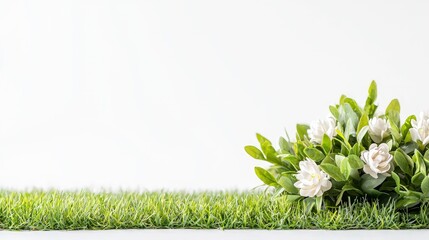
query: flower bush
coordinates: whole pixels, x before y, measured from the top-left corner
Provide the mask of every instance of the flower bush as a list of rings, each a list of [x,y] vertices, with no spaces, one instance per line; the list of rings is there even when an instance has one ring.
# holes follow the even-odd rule
[[[359,106],[355,100],[342,95],[338,104],[329,107],[332,116],[308,124],[296,124],[296,140],[292,141],[287,135],[279,138],[279,148],[275,149],[271,141],[260,134],[256,134],[260,147],[246,146],[245,151],[253,158],[269,162],[271,166],[266,169],[259,167],[255,167],[255,174],[268,186],[274,188],[276,196],[285,194],[287,201],[302,201],[310,207],[320,209],[325,206],[334,206],[350,199],[357,199],[362,198],[389,201],[393,199],[398,208],[410,208],[429,201],[429,114],[422,113],[417,117],[411,114],[404,122],[400,122],[400,105],[397,99],[392,100],[383,114],[375,111],[379,108],[375,103],[377,96],[377,87],[374,80],[369,87],[368,96],[363,107]]]

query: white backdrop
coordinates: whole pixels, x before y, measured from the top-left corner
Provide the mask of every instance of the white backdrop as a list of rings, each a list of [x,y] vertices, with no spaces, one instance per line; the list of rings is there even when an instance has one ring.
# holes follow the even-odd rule
[[[264,164],[248,157],[243,150],[244,145],[257,143],[253,133],[259,132],[276,141],[286,127],[292,134],[296,122],[307,122],[328,115],[328,105],[336,102],[342,92],[364,102],[370,81],[377,80],[381,107],[385,107],[391,98],[398,97],[402,104],[403,115],[429,109],[429,18],[427,1],[194,1],[187,0],[118,1],[11,1],[0,0],[0,187],[19,189],[35,187],[69,189],[81,188],[174,189],[249,189],[261,183],[253,174],[253,166]]]

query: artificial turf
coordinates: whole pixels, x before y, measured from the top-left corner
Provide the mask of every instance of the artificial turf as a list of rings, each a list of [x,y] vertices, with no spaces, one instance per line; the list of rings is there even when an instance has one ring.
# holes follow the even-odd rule
[[[53,191],[32,191],[26,192],[0,191],[0,228],[14,230],[72,230],[95,229],[176,229],[182,228],[197,229],[404,229],[429,228],[429,213],[427,205],[422,205],[419,210],[414,213],[396,210],[393,203],[385,206],[375,202],[366,202],[346,204],[334,209],[325,209],[320,212],[312,211],[306,212],[300,203],[287,203],[283,197],[274,198],[269,194],[258,192],[198,192],[194,193],[178,192],[143,192],[95,193],[88,191],[71,192]]]

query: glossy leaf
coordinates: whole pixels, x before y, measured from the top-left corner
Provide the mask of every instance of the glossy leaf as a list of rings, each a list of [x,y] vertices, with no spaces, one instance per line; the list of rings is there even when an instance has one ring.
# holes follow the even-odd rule
[[[348,191],[354,191],[360,194],[363,194],[363,192],[349,183],[346,183],[342,188],[341,192],[338,194],[337,198],[336,205],[339,205],[341,202],[343,194]]]
[[[427,175],[426,164],[425,166],[424,158],[420,152],[416,149],[415,148],[414,154],[412,158],[413,161],[415,166],[415,171],[416,173],[419,172],[423,174],[423,175]]]
[[[288,174],[289,175],[283,175],[278,179],[277,183],[282,187],[290,194],[298,194],[298,190],[294,185],[294,180],[296,181],[293,176]]]
[[[364,127],[359,130],[361,131],[358,131],[357,135],[357,139],[358,143],[361,143],[363,140],[369,129],[369,126],[364,126]]]
[[[277,187],[279,186],[275,178],[271,173],[264,169],[260,167],[255,167],[255,172],[259,179],[266,184],[270,186]]]
[[[364,162],[356,155],[349,155],[348,157],[348,161],[351,167],[355,169],[359,169],[363,168],[364,164]]]
[[[348,98],[345,98],[343,102],[349,104],[352,109],[357,115],[359,117],[361,117],[363,113],[363,110],[361,108],[354,99],[350,98],[346,97]]]
[[[410,128],[412,127],[411,122],[412,120],[416,120],[416,116],[414,115],[410,115],[405,121],[401,127],[401,133],[403,138],[405,138],[406,137],[408,133]]]
[[[356,134],[356,133],[352,119],[348,119],[346,124],[345,133],[344,131],[344,136],[346,139],[346,141],[349,141],[350,136],[355,136]]]
[[[301,140],[305,140],[305,138],[308,138],[308,134],[307,132],[309,128],[309,126],[305,124],[297,124],[296,126],[297,134],[297,138]]]
[[[329,109],[331,113],[334,117],[334,118],[338,120],[339,114],[338,110],[336,106],[329,106]]]
[[[397,165],[402,171],[410,176],[413,176],[412,170],[413,166],[412,167],[412,162],[408,155],[405,154],[402,150],[398,149],[397,149],[394,154],[394,161]]]
[[[368,174],[364,174],[361,179],[362,179],[361,187],[364,192],[369,194],[372,195],[379,195],[383,193],[375,189],[378,186],[383,183],[386,178],[387,177],[381,174],[378,174],[378,178],[374,178]]]
[[[351,171],[351,166],[349,164],[348,158],[344,158],[341,162],[340,169],[342,174],[344,175],[345,179],[348,179],[350,175]]]
[[[297,170],[299,169],[299,159],[297,159],[297,157],[291,154],[283,154],[279,155],[279,156],[283,162],[286,162],[292,166],[293,166],[294,169]]]
[[[332,141],[325,133],[322,140],[322,144],[321,145],[325,153],[326,154],[327,154],[331,151],[332,147]]]
[[[322,152],[315,148],[314,148],[309,147],[304,149],[304,153],[305,153],[307,157],[317,162],[320,161],[322,161],[325,157],[326,156]]]
[[[375,81],[372,81],[368,90],[368,97],[367,97],[364,109],[365,113],[367,113],[369,118],[372,118],[377,108],[378,107],[374,104],[377,98],[377,86]]]
[[[341,172],[340,168],[334,165],[330,164],[326,164],[322,163],[320,166],[321,169],[331,177],[335,180],[338,181],[344,181],[346,180],[344,176]]]
[[[361,131],[361,129],[367,126],[368,126],[369,122],[368,114],[367,113],[363,113],[363,114],[360,118],[357,129],[357,132]]]
[[[261,160],[265,160],[265,158],[263,154],[257,147],[253,146],[248,145],[250,146],[245,146],[245,150],[252,158]]]
[[[395,191],[398,193],[400,193],[400,179],[398,175],[394,172],[392,172],[391,175],[393,179],[394,180],[396,185],[395,187]]]
[[[286,151],[291,153],[292,148],[292,144],[284,138],[282,137],[280,137],[279,140],[279,145],[281,150]]]
[[[420,186],[422,182],[425,177],[425,175],[419,172],[417,172],[411,179],[411,183],[416,186]]]
[[[412,195],[408,195],[410,196],[404,196],[403,198],[396,202],[396,206],[398,209],[405,208],[410,208],[417,205],[421,202],[421,198],[418,196]]]
[[[385,115],[394,123],[397,128],[399,128],[400,124],[400,105],[398,99],[393,99],[390,103],[386,109]]]
[[[421,183],[421,187],[422,193],[423,193],[425,197],[429,197],[429,177],[427,176],[426,175]]]
[[[257,139],[261,146],[266,142],[270,143],[269,144],[269,145],[273,145],[272,144],[268,139],[261,135],[262,134],[257,133],[256,135]]]

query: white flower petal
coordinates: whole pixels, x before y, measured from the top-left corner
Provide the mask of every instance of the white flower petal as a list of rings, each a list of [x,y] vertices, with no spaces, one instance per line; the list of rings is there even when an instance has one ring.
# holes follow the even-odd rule
[[[413,141],[416,142],[419,140],[421,140],[420,137],[420,136],[416,128],[412,128],[408,131],[410,131],[410,134]]]
[[[294,186],[298,188],[301,196],[307,197],[322,196],[324,192],[328,190],[332,187],[332,183],[329,180],[329,176],[321,170],[319,166],[311,159],[307,159],[299,162],[300,169],[296,175],[295,175],[298,181],[294,183]]]
[[[422,144],[425,146],[429,143],[429,136],[427,136],[424,140]]]
[[[416,142],[419,140],[423,142],[422,143],[425,147],[429,142],[429,138],[428,140],[429,134],[429,114],[427,113],[421,112],[418,119],[417,120],[412,120],[411,122],[412,128],[409,130],[411,135],[412,140]]]
[[[369,127],[368,131],[371,138],[374,142],[379,143],[386,137],[390,134],[390,125],[386,119],[378,118],[379,117],[375,117],[369,120]]]
[[[307,132],[308,136],[310,137],[310,141],[319,144],[321,143],[325,134],[330,138],[332,139],[336,134],[336,130],[335,132],[336,126],[336,121],[333,117],[328,117],[328,118],[312,122],[310,125],[310,129]]]
[[[390,148],[386,143],[381,143],[379,146],[372,144],[369,149],[361,153],[361,158],[365,163],[363,170],[366,173],[370,175],[374,178],[378,178],[377,174],[379,173],[383,174],[388,172],[391,168],[391,164],[393,157],[389,152]]]

